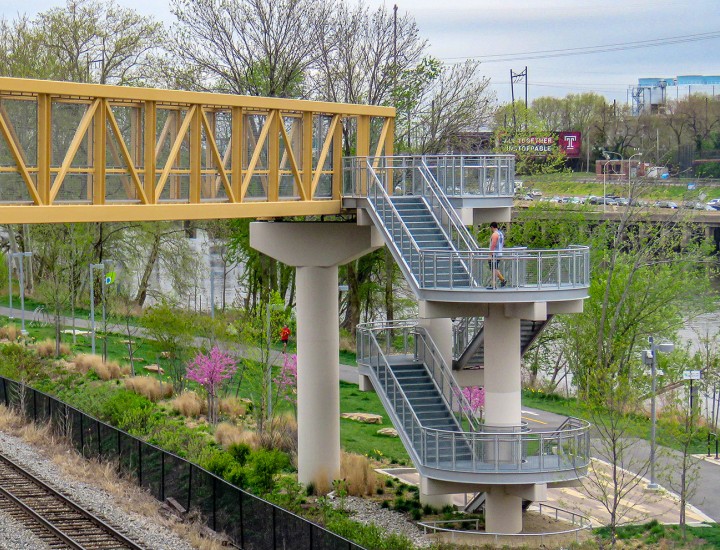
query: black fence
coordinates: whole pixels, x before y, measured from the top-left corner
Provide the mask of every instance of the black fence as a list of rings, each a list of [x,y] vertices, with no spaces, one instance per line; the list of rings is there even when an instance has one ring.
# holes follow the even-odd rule
[[[0,376],[0,403],[24,411],[25,415],[37,422],[50,422],[54,432],[69,439],[83,456],[116,461],[121,471],[134,477],[139,485],[145,488],[160,501],[172,497],[188,510],[199,510],[211,529],[227,535],[231,541],[243,549],[252,550],[282,549],[343,550],[363,550],[363,548],[309,521],[240,489],[196,465],[141,440],[85,414],[55,398],[12,380]]]

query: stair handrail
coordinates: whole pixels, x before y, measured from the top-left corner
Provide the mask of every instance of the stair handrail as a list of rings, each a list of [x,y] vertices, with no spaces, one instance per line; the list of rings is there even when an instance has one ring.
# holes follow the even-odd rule
[[[371,162],[371,157],[367,157],[366,160],[368,170],[372,177],[368,179],[368,186],[367,193],[368,203],[375,212],[378,220],[390,242],[394,242],[393,233],[389,232],[384,219],[381,216],[377,205],[378,197],[382,197],[383,201],[383,210],[388,209],[392,215],[392,224],[397,220],[401,229],[400,252],[400,256],[407,266],[409,275],[414,279],[419,288],[422,286],[415,276],[412,269],[412,249],[409,265],[404,255],[403,244],[403,236],[406,236],[408,241],[420,260],[419,265],[422,265],[425,256],[406,224],[390,199],[389,195],[385,189]],[[371,189],[372,189],[375,201],[371,200]],[[394,225],[390,229],[394,229]]]
[[[405,417],[405,410],[409,411],[413,429],[416,425],[421,435],[428,429],[422,425],[416,413],[395,375],[392,370],[385,354],[382,350],[382,346],[378,342],[374,331],[370,330],[362,330],[362,326],[359,326],[361,337],[358,342],[361,347],[360,357],[363,358],[367,355],[362,350],[365,341],[364,338],[368,338],[370,344],[376,352],[375,355],[378,359],[377,364],[373,366],[372,362],[368,365],[370,369],[375,375],[379,383],[385,383],[383,390],[385,396],[387,400],[392,407],[393,411],[402,424],[402,430],[408,436],[404,423],[401,422]],[[424,463],[425,458],[421,450],[415,448],[413,435],[411,432],[409,439],[410,447],[416,452],[421,463]],[[402,414],[399,410],[395,398],[398,394],[401,400]],[[387,385],[391,381],[393,388],[393,396],[391,397]],[[379,372],[382,367],[384,375],[384,381],[381,377]]]
[[[453,324],[453,357],[456,359],[461,355],[463,350],[470,344],[477,333],[483,326],[483,317],[479,316],[473,317],[461,317],[455,320]],[[470,325],[474,325],[474,331],[472,330]]]
[[[469,403],[463,393],[461,388],[455,379],[431,336],[424,327],[416,326],[414,331],[421,337],[424,344],[434,361],[439,367],[439,372],[428,364],[426,360],[423,361],[427,370],[438,387],[450,411],[454,410],[452,401],[448,401],[444,389],[447,384],[451,398],[457,401],[459,411],[467,422],[473,432],[478,431],[479,427]]]
[[[459,216],[447,197],[442,190],[426,164],[423,157],[420,163],[417,167],[431,193],[433,199],[438,202],[441,209],[448,217],[448,229],[446,232],[442,220],[438,220],[440,226],[445,233],[448,240],[459,250],[461,250],[460,244],[464,245],[463,250],[471,252],[478,250],[478,245],[463,223]],[[450,227],[455,230],[457,237],[457,242],[452,242],[454,241]]]

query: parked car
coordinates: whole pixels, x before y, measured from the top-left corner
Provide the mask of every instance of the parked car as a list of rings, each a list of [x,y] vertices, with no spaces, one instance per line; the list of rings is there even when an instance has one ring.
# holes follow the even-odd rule
[[[658,201],[653,205],[658,208],[677,209],[678,205],[674,202],[670,201]]]
[[[682,203],[681,207],[689,209],[707,211],[714,211],[717,209],[712,206],[703,202],[699,201],[686,201]],[[718,206],[720,209],[720,204]]]
[[[617,205],[617,201],[613,198],[608,197],[604,197],[590,196],[587,201],[588,204],[597,205],[610,205],[614,206]]]

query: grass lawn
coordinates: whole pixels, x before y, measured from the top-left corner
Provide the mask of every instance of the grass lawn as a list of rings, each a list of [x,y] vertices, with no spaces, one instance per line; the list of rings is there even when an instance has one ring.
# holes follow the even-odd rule
[[[524,184],[523,191],[528,192],[533,189],[538,189],[543,192],[543,196],[550,197],[554,195],[567,196],[581,196],[611,194],[622,196],[628,196],[628,182],[609,182],[604,186],[602,180],[597,181],[594,173],[581,172],[577,173],[545,174],[533,176],[527,176],[523,178]],[[653,180],[643,184],[643,188],[640,197],[646,200],[672,200],[678,202],[682,202],[686,200],[699,200],[700,195],[704,194],[707,200],[716,197],[720,197],[720,188],[717,184],[705,183],[701,180],[680,178],[669,181],[663,180]],[[696,188],[688,191],[687,184],[691,182],[696,183]]]
[[[524,390],[522,396],[522,405],[566,416],[571,416],[586,420],[592,423],[596,422],[599,418],[609,418],[601,413],[593,412],[581,401],[544,394],[531,390]],[[650,440],[651,423],[649,417],[638,415],[627,415],[623,427],[627,436]],[[656,433],[658,445],[680,450],[679,444],[676,439],[665,434],[660,427]],[[691,448],[692,454],[706,451],[706,445],[707,431],[700,429]],[[610,420],[605,420],[606,426]]]
[[[382,424],[366,424],[346,419],[341,419],[341,445],[346,451],[366,455],[376,459],[386,458],[393,463],[409,464],[409,458],[399,438],[390,437],[377,434],[378,430],[388,427],[393,427],[376,393],[372,392],[361,392],[357,385],[344,382],[340,382],[340,404],[341,412],[357,412],[379,414],[384,418]]]

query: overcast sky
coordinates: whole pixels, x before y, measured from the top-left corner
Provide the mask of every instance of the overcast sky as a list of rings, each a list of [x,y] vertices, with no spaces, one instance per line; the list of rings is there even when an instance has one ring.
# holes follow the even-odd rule
[[[478,58],[483,62],[482,69],[502,102],[510,99],[510,71],[521,72],[528,66],[529,101],[543,95],[562,96],[594,90],[617,102],[627,102],[629,86],[636,85],[639,77],[674,77],[680,75],[720,75],[720,0],[469,0],[365,0],[372,6],[385,4],[390,10],[396,3],[400,14],[409,12],[416,20],[422,35],[430,41],[428,53],[447,63],[454,63],[469,57]],[[12,19],[20,9],[31,15],[64,2],[47,0],[27,0],[23,2],[0,0],[0,14]],[[168,22],[172,21],[167,2],[149,0],[117,0],[119,4]],[[606,51],[582,55],[567,55],[573,49],[592,47]],[[524,82],[517,82],[515,97],[524,98]],[[637,47],[649,41],[656,41],[653,47]],[[709,40],[701,35],[713,33]]]

